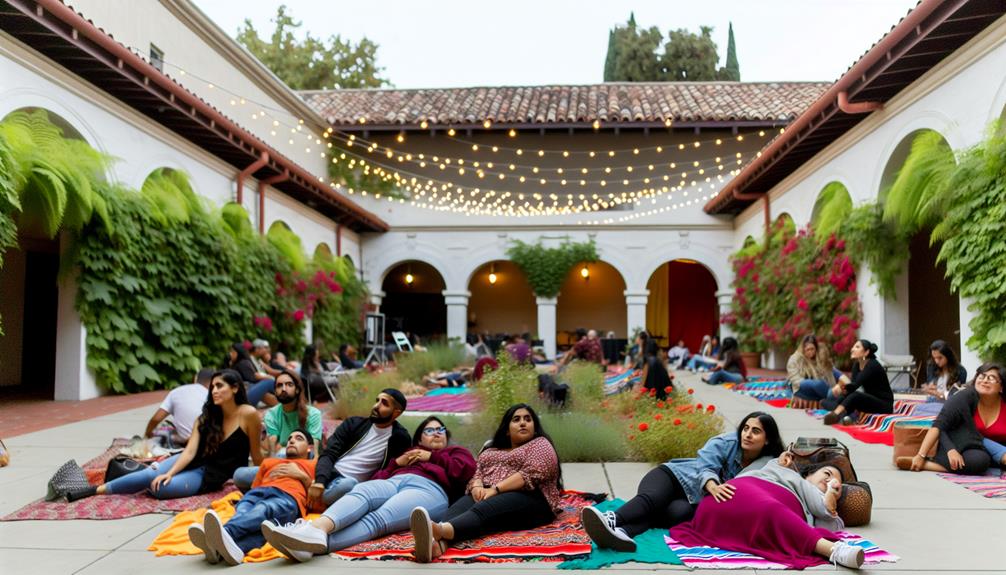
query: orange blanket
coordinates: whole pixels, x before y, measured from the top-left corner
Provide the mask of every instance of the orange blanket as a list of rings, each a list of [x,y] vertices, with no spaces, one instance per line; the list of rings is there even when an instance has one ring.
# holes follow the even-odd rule
[[[188,526],[195,522],[202,523],[206,509],[179,512],[168,527],[158,535],[148,548],[157,556],[174,555],[200,555],[201,551],[190,543],[188,536]],[[234,515],[234,505],[241,497],[241,492],[234,492],[213,502],[211,506],[225,523]],[[267,543],[264,547],[253,550],[246,555],[245,562],[262,562],[283,557],[280,553]],[[312,514],[307,517],[312,520],[320,515]]]

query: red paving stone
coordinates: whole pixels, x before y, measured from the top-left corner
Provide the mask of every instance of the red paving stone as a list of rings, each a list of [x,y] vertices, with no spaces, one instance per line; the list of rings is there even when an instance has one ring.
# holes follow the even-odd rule
[[[82,401],[57,401],[28,398],[0,398],[0,437],[5,439],[66,424],[73,423],[149,405],[157,404],[167,395],[166,389],[127,395],[106,396]]]

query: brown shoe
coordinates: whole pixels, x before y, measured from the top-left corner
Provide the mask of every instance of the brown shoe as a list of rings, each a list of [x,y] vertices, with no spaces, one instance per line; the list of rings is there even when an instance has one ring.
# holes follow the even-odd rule
[[[840,419],[840,415],[833,411],[829,411],[824,417],[822,422],[826,425],[834,425],[838,423]]]
[[[895,463],[898,469],[903,470],[911,470],[912,462],[914,457],[908,456],[900,456],[896,458]]]

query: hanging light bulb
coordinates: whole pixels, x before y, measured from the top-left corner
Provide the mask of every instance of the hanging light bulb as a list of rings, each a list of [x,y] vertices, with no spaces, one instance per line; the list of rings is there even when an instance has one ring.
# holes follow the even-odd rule
[[[587,265],[585,263],[584,266],[581,268],[580,273],[581,277],[585,280],[589,280],[590,273]]]
[[[415,279],[411,271],[411,266],[410,264],[407,268],[407,272],[404,279],[405,283],[410,286],[412,285]]]
[[[491,264],[490,272],[488,278],[490,284],[493,285],[496,283],[498,278],[496,273],[495,272],[495,264]]]

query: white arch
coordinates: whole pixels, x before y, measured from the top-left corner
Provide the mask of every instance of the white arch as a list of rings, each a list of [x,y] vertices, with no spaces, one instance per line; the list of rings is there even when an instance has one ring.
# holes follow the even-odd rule
[[[627,283],[627,290],[639,292],[644,291],[649,280],[659,267],[670,261],[684,259],[696,261],[702,265],[710,272],[717,284],[717,290],[728,289],[733,274],[728,268],[727,255],[716,250],[700,244],[693,244],[685,248],[678,243],[666,243],[647,251],[647,258],[639,262],[637,269],[637,274],[633,276],[633,283]]]
[[[440,275],[444,282],[446,291],[465,291],[466,287],[458,290],[454,275],[449,272],[450,268],[441,259],[441,255],[426,249],[421,251],[417,248],[413,250],[398,250],[370,263],[364,273],[364,277],[372,293],[382,292],[382,286],[390,271],[400,264],[410,261],[417,261],[431,266]],[[380,270],[376,275],[372,272]]]
[[[992,105],[987,115],[986,124],[993,121],[1000,119],[1006,111],[1006,79],[1004,79],[999,86],[992,101]]]
[[[134,173],[134,177],[136,181],[131,181],[122,182],[131,189],[140,190],[142,186],[153,172],[158,169],[165,168],[184,173],[188,176],[188,182],[191,189],[197,196],[206,197],[202,195],[190,171],[183,166],[175,157],[166,154],[162,154],[144,160],[144,162]]]
[[[905,121],[894,137],[888,141],[878,159],[878,163],[873,172],[873,177],[869,191],[868,199],[878,199],[886,168],[896,149],[910,136],[914,133],[926,130],[938,133],[945,140],[952,150],[957,150],[964,147],[964,142],[955,123],[941,113],[934,111],[924,111]],[[856,197],[850,188],[849,191],[855,202]]]

